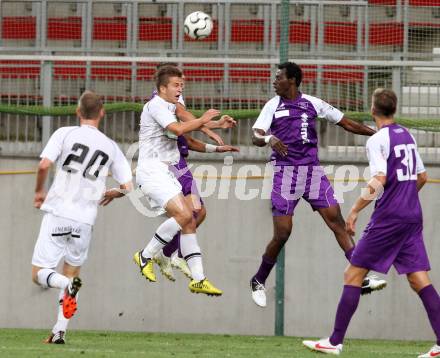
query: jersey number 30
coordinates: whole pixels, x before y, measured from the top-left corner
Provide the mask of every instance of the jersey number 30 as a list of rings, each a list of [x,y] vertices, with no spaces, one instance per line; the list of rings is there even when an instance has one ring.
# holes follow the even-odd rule
[[[91,180],[96,180],[99,175],[99,170],[108,162],[109,156],[105,153],[100,150],[96,150],[93,154],[82,174],[82,176]],[[62,166],[62,169],[70,173],[75,173],[79,170],[68,165],[72,162],[76,162],[82,165],[89,151],[89,147],[85,145],[79,143],[75,143],[72,147],[72,151],[79,154],[74,154],[72,153],[68,155]],[[100,157],[100,163],[97,162]]]
[[[416,164],[416,158],[415,151],[416,149],[415,144],[401,144],[394,147],[394,151],[396,158],[401,158],[403,155],[403,159],[401,161],[404,167],[403,169],[397,169],[397,177],[398,181],[402,181],[415,180],[417,179],[415,168]]]

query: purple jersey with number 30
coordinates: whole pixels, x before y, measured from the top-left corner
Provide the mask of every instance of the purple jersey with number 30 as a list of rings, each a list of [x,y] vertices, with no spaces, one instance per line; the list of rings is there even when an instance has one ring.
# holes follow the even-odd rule
[[[395,123],[383,127],[367,141],[367,153],[370,164],[371,176],[383,173],[387,179],[383,194],[380,199],[376,201],[375,209],[371,218],[371,223],[388,222],[417,223],[422,222],[422,212],[416,185],[417,178],[417,174],[425,171],[423,163],[417,150],[417,146],[413,137],[406,128]]]

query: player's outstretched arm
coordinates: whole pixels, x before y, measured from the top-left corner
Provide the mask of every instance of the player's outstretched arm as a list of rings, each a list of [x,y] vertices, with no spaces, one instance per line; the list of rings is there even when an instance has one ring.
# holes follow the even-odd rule
[[[113,188],[106,191],[103,196],[99,203],[100,205],[105,206],[109,204],[114,199],[122,197],[133,190],[133,185],[131,181],[130,182],[123,184],[121,184],[119,188]]]
[[[288,147],[278,138],[273,135],[266,135],[265,131],[261,129],[255,128],[257,129],[253,129],[252,140],[253,144],[257,146],[262,147],[268,144],[278,153],[283,156],[286,156],[288,153]]]
[[[193,151],[202,152],[235,152],[239,152],[239,148],[228,145],[226,145],[216,146],[211,144],[205,143],[192,137],[188,135],[184,136],[187,140],[188,144],[188,148]]]
[[[192,120],[185,122],[175,122],[168,125],[166,129],[178,136],[188,133],[192,131],[200,129],[203,125],[209,122],[221,113],[218,110],[210,109],[203,114],[200,118]]]
[[[347,131],[356,134],[370,136],[376,133],[376,131],[363,124],[350,119],[344,116],[337,124],[338,125],[345,129]]]
[[[223,139],[216,133],[211,129],[219,129],[217,128],[225,129],[232,128],[236,126],[236,122],[231,116],[223,115],[219,120],[215,121],[211,121],[203,125],[199,130],[220,145],[223,145],[224,143]],[[186,110],[185,106],[180,103],[176,104],[176,115],[182,122],[186,122],[197,119],[192,113]]]
[[[38,166],[36,183],[34,201],[34,207],[40,208],[44,201],[46,196],[46,192],[45,191],[44,186],[49,170],[53,163],[48,158],[42,158]]]
[[[379,173],[379,174],[372,177],[368,184],[366,188],[362,189],[361,194],[358,198],[348,214],[346,221],[346,230],[351,236],[355,236],[355,226],[359,213],[373,201],[379,197],[383,192],[384,187],[386,183],[386,177],[383,173]]]

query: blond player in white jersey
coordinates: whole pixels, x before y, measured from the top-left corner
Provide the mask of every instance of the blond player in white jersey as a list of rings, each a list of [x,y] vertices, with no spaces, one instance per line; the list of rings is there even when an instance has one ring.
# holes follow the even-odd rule
[[[176,140],[169,138],[168,131],[178,136],[200,128],[213,118],[219,115],[219,111],[210,109],[200,118],[185,122],[178,122],[175,115],[176,105],[182,93],[183,87],[182,72],[174,66],[165,66],[158,69],[155,77],[158,94],[145,104],[141,115],[139,139],[139,159],[136,171],[136,181],[143,192],[147,197],[165,210],[169,218],[158,227],[153,237],[145,248],[134,254],[134,261],[139,267],[142,275],[152,282],[156,281],[152,258],[181,230],[180,246],[182,254],[187,262],[193,279],[188,285],[191,292],[219,296],[222,292],[206,279],[203,268],[202,259],[196,235],[196,223],[191,206],[183,194],[181,186],[169,167],[179,162],[180,156]]]
[[[54,132],[40,156],[41,160],[38,167],[34,201],[34,206],[45,212],[32,258],[32,281],[46,288],[60,289],[58,317],[51,334],[44,342],[49,343],[64,344],[68,322],[77,310],[77,294],[82,283],[79,277],[80,269],[87,257],[93,226],[96,218],[98,204],[106,205],[123,194],[116,190],[105,191],[106,178],[110,170],[113,177],[120,185],[120,189],[132,190],[132,178],[131,169],[126,159],[116,143],[99,131],[98,126],[104,115],[103,102],[94,92],[86,91],[81,95],[76,113],[80,120],[80,126],[62,127]],[[54,181],[46,195],[44,186],[49,170],[53,163],[56,163],[57,169]],[[54,270],[62,259],[63,261],[62,274]]]

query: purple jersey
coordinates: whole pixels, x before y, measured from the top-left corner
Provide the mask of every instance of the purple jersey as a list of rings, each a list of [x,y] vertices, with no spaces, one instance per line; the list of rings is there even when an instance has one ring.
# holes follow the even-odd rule
[[[183,135],[177,137],[177,143],[178,149],[181,155],[181,156],[186,157],[190,154],[189,153],[188,143],[186,139]],[[152,94],[150,98],[151,99],[158,95],[158,94],[157,90],[153,90]],[[185,106],[183,98],[183,96],[180,96],[178,102],[184,106]]]
[[[323,118],[334,124],[338,123],[343,117],[343,113],[320,99],[300,93],[295,99],[288,99],[277,96],[274,97],[266,103],[253,127],[255,129],[261,129],[275,136],[288,146],[288,155],[283,157],[274,151],[270,160],[275,160],[276,165],[319,165],[316,125],[316,120],[318,117]]]
[[[416,185],[417,178],[417,174],[425,171],[423,163],[417,150],[417,146],[413,136],[405,128],[395,123],[383,127],[367,141],[367,152],[372,177],[382,172],[387,178],[383,194],[376,202],[375,208],[370,221],[373,225],[385,222],[418,223],[422,222],[422,212]]]

